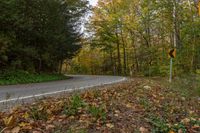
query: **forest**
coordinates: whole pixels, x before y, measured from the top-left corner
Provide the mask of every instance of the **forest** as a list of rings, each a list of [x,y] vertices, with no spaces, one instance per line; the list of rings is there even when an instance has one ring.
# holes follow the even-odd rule
[[[86,0],[1,0],[0,5],[0,67],[1,79],[9,78],[14,73],[19,71],[19,75],[28,73],[32,74],[49,73],[97,74],[100,75],[124,75],[165,76],[169,76],[170,63],[169,50],[175,49],[176,53],[175,58],[173,58],[173,74],[175,75],[200,73],[200,18],[198,12],[198,0],[164,0],[160,1],[156,0],[102,0],[98,2],[97,6],[91,8]],[[90,17],[87,19],[88,13]]]
[[[178,75],[192,73],[199,73],[200,65],[200,18],[198,14],[198,1],[192,0],[164,0],[160,1],[156,0],[101,0],[93,10],[93,14],[90,19],[86,27],[87,34],[84,41],[84,45],[81,51],[71,62],[71,67],[67,68],[73,73],[107,74],[118,75],[134,75],[157,76],[168,76],[169,71],[170,59],[168,52],[172,49],[176,49],[176,57],[173,59],[174,75]]]
[[[76,0],[1,0],[0,3],[0,72],[0,84],[11,84],[22,83],[37,82],[53,80],[66,79],[61,75],[57,75],[57,73],[61,73],[61,68],[63,63],[65,59],[71,59],[78,51],[82,47],[80,42],[82,37],[82,33],[80,31],[83,19],[85,15],[89,9],[88,1]]]
[[[70,59],[81,47],[80,42],[82,34],[79,31],[80,27],[81,19],[87,11],[89,9],[87,1],[75,0],[10,0],[0,0],[0,14],[1,12],[0,21],[0,70],[23,70],[31,72],[55,72],[60,71],[58,68],[66,58]]]

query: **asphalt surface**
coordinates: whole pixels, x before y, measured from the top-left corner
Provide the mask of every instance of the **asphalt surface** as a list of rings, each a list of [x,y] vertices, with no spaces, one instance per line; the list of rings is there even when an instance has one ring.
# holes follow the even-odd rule
[[[51,95],[55,94],[59,94],[65,92],[67,92],[75,90],[79,90],[93,87],[98,86],[120,82],[125,80],[127,79],[123,77],[111,76],[99,76],[79,75],[68,75],[73,78],[71,78],[66,80],[49,82],[45,83],[36,83],[32,84],[16,85],[4,86],[0,86],[0,104],[3,104],[11,102],[15,102],[21,100],[25,100],[29,99],[34,98]]]

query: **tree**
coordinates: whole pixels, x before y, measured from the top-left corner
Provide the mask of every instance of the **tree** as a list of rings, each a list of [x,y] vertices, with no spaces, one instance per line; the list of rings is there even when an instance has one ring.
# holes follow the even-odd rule
[[[89,44],[90,44],[98,49],[103,49],[102,54],[105,53],[107,59],[112,58],[109,63],[104,63],[104,66],[112,64],[109,71],[114,71],[116,61],[117,63],[118,74],[120,75],[132,72],[141,73],[145,75],[167,75],[169,68],[169,61],[167,53],[170,48],[177,47],[177,56],[175,60],[175,74],[181,74],[187,72],[195,72],[199,67],[199,32],[199,25],[200,23],[195,4],[193,0],[165,0],[161,1],[153,0],[152,1],[146,0],[109,0],[102,0],[94,10],[94,14],[90,20],[89,31],[92,33],[89,40]]]
[[[88,2],[83,0],[2,0],[0,4],[1,10],[0,25],[1,29],[0,36],[1,45],[0,50],[3,55],[2,55],[0,59],[1,69],[10,67],[13,69],[21,69],[30,71],[43,72],[51,72],[60,71],[60,67],[64,59],[72,57],[76,52],[81,47],[79,42],[82,36],[79,30],[79,24],[82,18],[88,10]]]

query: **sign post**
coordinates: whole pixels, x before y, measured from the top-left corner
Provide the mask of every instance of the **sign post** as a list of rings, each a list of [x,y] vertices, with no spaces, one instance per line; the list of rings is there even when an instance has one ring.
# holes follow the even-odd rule
[[[169,82],[171,83],[172,82],[172,78],[173,66],[173,58],[177,57],[176,56],[176,49],[171,49],[168,54],[170,58],[170,73]]]
[[[169,81],[171,84],[172,80],[172,75],[173,63],[173,58],[170,58],[170,76]]]

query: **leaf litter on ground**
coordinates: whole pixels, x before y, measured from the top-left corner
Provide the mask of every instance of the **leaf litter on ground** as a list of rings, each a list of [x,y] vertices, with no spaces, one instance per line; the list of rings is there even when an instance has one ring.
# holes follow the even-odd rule
[[[75,133],[84,132],[95,133],[93,132],[102,133],[122,133],[137,132],[146,133],[150,132],[175,133],[196,133],[200,131],[200,102],[193,97],[187,98],[182,97],[178,92],[163,85],[156,81],[143,78],[135,78],[122,83],[97,88],[65,95],[61,97],[51,97],[40,100],[32,104],[27,104],[13,109],[7,112],[0,112],[0,133],[62,133],[71,132]]]

